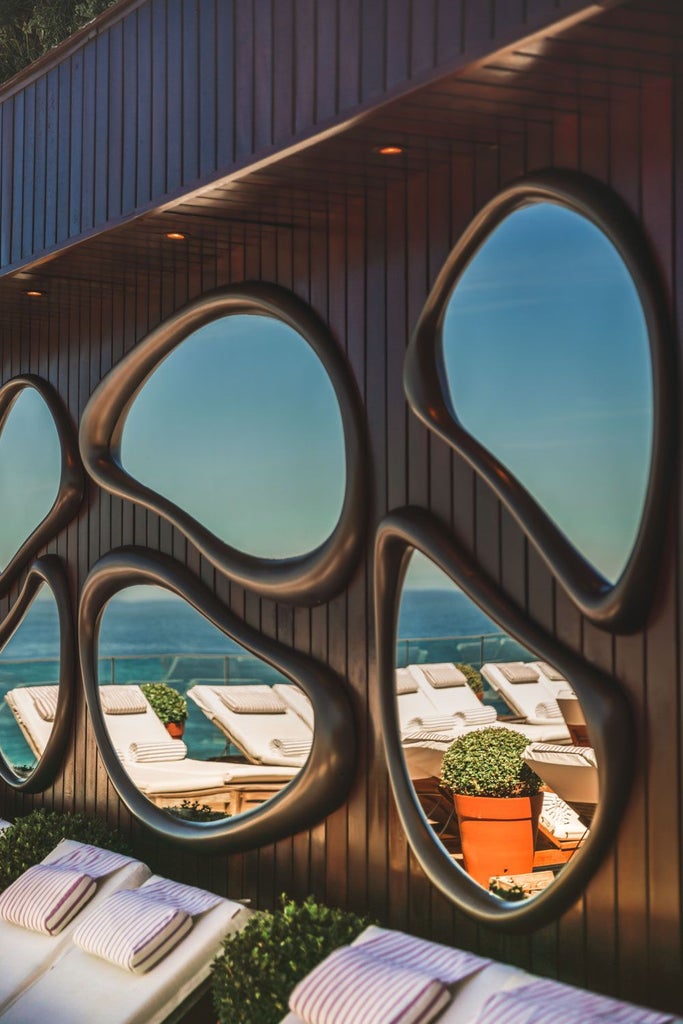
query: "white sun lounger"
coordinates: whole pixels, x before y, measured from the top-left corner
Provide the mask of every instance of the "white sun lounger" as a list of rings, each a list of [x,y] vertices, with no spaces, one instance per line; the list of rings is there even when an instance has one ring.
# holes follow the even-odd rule
[[[279,695],[291,710],[293,710],[312,732],[315,727],[315,717],[312,703],[306,694],[297,685],[278,683],[272,686],[272,690]]]
[[[27,929],[0,919],[0,950],[4,952],[0,974],[0,1016],[4,1021],[6,1009],[45,971],[57,962],[70,947],[72,933],[86,912],[96,907],[110,894],[120,889],[138,887],[150,877],[149,868],[141,862],[133,859],[127,859],[121,867],[99,880],[96,893],[75,918],[57,935],[51,936]],[[42,864],[50,864],[83,847],[81,843],[71,840],[63,840],[43,859]],[[50,1019],[51,1015],[44,1006],[44,1019]]]
[[[35,697],[37,693],[45,693],[52,696],[55,706],[58,692],[58,684],[44,684],[36,687],[30,686],[13,688],[5,694],[5,700],[13,714],[20,729],[28,745],[36,759],[40,758],[51,736],[53,725],[53,720],[49,720],[39,714],[37,710]]]
[[[599,799],[599,782],[597,762],[592,748],[539,743],[532,743],[527,747],[522,756],[525,761],[559,797],[577,811],[580,816],[590,819]]]
[[[222,898],[218,905],[194,917],[192,930],[166,957],[144,974],[135,974],[81,950],[71,942],[56,966],[39,977],[0,1018],[7,1024],[43,1024],[47,1019],[53,1024],[144,1024],[160,1024],[181,1006],[194,1001],[193,995],[202,991],[209,976],[212,960],[219,951],[224,935],[242,928],[251,912],[241,905]],[[158,880],[157,876],[151,876],[148,885]]]
[[[503,698],[514,713],[525,719],[527,724],[547,727],[556,735],[552,741],[546,736],[545,742],[569,742],[569,732],[565,724],[553,690],[541,681],[538,671],[532,665],[521,662],[489,663],[482,666],[481,674]]]
[[[240,749],[248,760],[257,765],[292,767],[299,768],[305,763],[313,740],[313,731],[268,684],[246,685],[214,685],[198,684],[187,690],[187,697],[195,702],[205,715],[223,732],[227,739]],[[249,711],[260,702],[276,710]],[[241,708],[233,711],[225,703],[226,698]]]

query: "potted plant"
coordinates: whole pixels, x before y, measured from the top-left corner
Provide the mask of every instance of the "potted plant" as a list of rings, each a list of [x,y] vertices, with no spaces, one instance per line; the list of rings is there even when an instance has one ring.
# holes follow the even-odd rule
[[[528,741],[523,735],[506,728],[488,727],[459,736],[445,753],[442,760],[442,782],[453,794],[459,825],[465,870],[478,882],[488,888],[491,876],[532,872],[538,819],[542,806],[541,779],[521,758]]]
[[[297,902],[282,895],[281,909],[274,911],[258,911],[251,916],[242,930],[226,935],[221,951],[213,962],[211,979],[213,1003],[220,1024],[278,1024],[286,1014],[289,994],[298,982],[337,947],[348,944],[370,924],[370,920],[344,910],[332,908],[309,897],[302,902]]]
[[[464,663],[456,663],[455,667],[465,675],[468,685],[479,699],[483,701],[483,681],[480,672],[470,664]]]
[[[168,731],[172,738],[181,738],[183,734],[188,711],[186,698],[171,686],[162,682],[141,684],[140,688],[153,709]]]

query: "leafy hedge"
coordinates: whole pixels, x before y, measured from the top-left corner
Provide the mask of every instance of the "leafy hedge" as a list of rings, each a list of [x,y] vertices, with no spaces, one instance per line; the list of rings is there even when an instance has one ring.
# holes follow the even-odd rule
[[[79,29],[111,5],[116,0],[0,0],[0,82],[3,82]]]
[[[442,782],[455,793],[466,795],[496,797],[527,796],[536,795],[543,781],[522,759],[522,754],[529,741],[525,736],[506,728],[489,727],[472,731],[457,738],[444,754],[442,761]]]

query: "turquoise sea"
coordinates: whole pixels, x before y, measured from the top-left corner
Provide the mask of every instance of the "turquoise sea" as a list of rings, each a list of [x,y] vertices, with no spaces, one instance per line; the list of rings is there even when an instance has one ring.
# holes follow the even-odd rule
[[[99,670],[101,683],[169,681],[182,693],[197,682],[272,683],[283,677],[214,628],[188,605],[176,599],[143,601],[120,601],[112,603],[105,612],[101,629]],[[478,666],[487,660],[511,660],[527,656],[523,648],[507,637],[462,593],[443,590],[405,590],[398,625],[397,664],[449,661],[466,661]],[[0,656],[0,695],[15,686],[58,681],[58,634],[56,610],[51,601],[37,601]],[[191,757],[208,758],[225,752],[225,739],[192,702],[188,700],[189,714],[184,738]],[[4,699],[0,707],[0,748],[10,764],[32,764],[32,755]]]

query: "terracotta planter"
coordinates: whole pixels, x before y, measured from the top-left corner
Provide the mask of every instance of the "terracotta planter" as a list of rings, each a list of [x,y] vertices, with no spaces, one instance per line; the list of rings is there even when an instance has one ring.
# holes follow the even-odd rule
[[[185,724],[184,722],[176,723],[171,722],[164,724],[170,736],[175,739],[179,739],[183,737]]]
[[[533,868],[535,842],[539,815],[542,808],[543,793],[530,797],[496,798],[454,794],[455,807],[458,818],[465,869],[472,878],[488,889],[490,876],[529,873]]]

